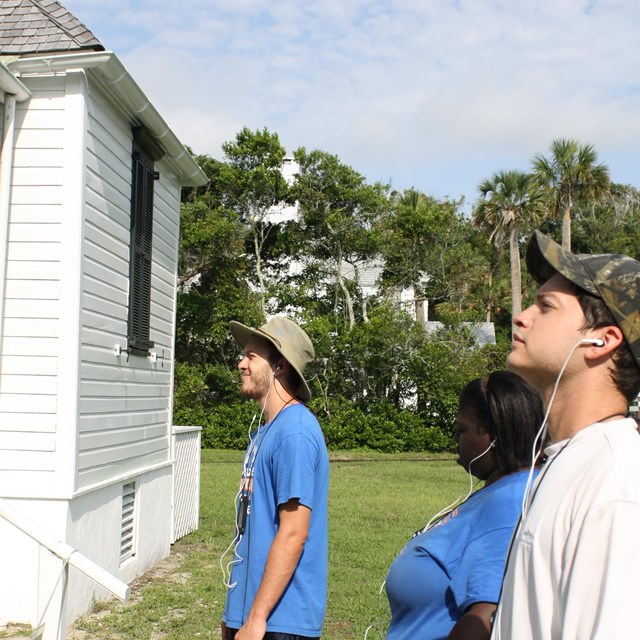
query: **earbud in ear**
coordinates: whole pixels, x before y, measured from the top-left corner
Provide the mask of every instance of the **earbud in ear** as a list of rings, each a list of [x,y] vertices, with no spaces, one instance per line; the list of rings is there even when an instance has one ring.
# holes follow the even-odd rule
[[[593,339],[585,338],[580,341],[581,344],[587,344],[600,347],[604,346],[604,341],[601,339]]]
[[[496,444],[496,439],[495,439],[489,444],[490,448],[495,448]]]

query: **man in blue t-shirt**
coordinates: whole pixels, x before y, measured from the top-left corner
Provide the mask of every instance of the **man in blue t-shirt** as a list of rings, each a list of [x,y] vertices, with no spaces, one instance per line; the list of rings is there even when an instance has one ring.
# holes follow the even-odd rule
[[[283,317],[275,317],[256,330],[233,320],[229,330],[244,352],[239,364],[242,394],[260,403],[261,411],[257,429],[253,432],[245,455],[236,509],[236,536],[232,545],[233,555],[222,626],[222,640],[294,640],[298,638],[320,638],[326,608],[328,523],[327,508],[329,465],[323,434],[315,417],[305,405],[311,394],[304,376],[304,368],[314,357],[313,347],[307,335],[297,324]]]

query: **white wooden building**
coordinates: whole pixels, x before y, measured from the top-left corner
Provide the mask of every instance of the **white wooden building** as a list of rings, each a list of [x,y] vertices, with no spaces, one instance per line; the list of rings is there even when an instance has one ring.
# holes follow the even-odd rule
[[[174,538],[175,444],[172,432],[172,386],[180,196],[182,185],[204,185],[206,177],[113,52],[105,51],[94,35],[53,0],[1,0],[0,5],[0,102],[2,145],[0,176],[0,500],[127,584],[168,554]],[[12,621],[44,626],[44,639],[63,638],[66,625],[108,593],[0,516],[0,625]],[[194,445],[199,451],[199,434],[193,435]]]

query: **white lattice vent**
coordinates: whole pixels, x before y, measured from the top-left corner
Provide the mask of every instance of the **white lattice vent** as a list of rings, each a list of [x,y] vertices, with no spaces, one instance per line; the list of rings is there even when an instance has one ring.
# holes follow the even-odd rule
[[[136,485],[135,481],[123,485],[122,498],[121,540],[120,557],[120,564],[135,554],[135,521]]]

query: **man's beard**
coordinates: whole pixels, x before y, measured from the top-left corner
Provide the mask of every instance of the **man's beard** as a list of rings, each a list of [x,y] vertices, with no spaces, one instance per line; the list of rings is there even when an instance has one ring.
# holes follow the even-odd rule
[[[246,398],[258,401],[265,397],[268,393],[271,381],[269,374],[261,373],[252,373],[248,378],[249,385],[242,384],[241,389],[241,394]]]

